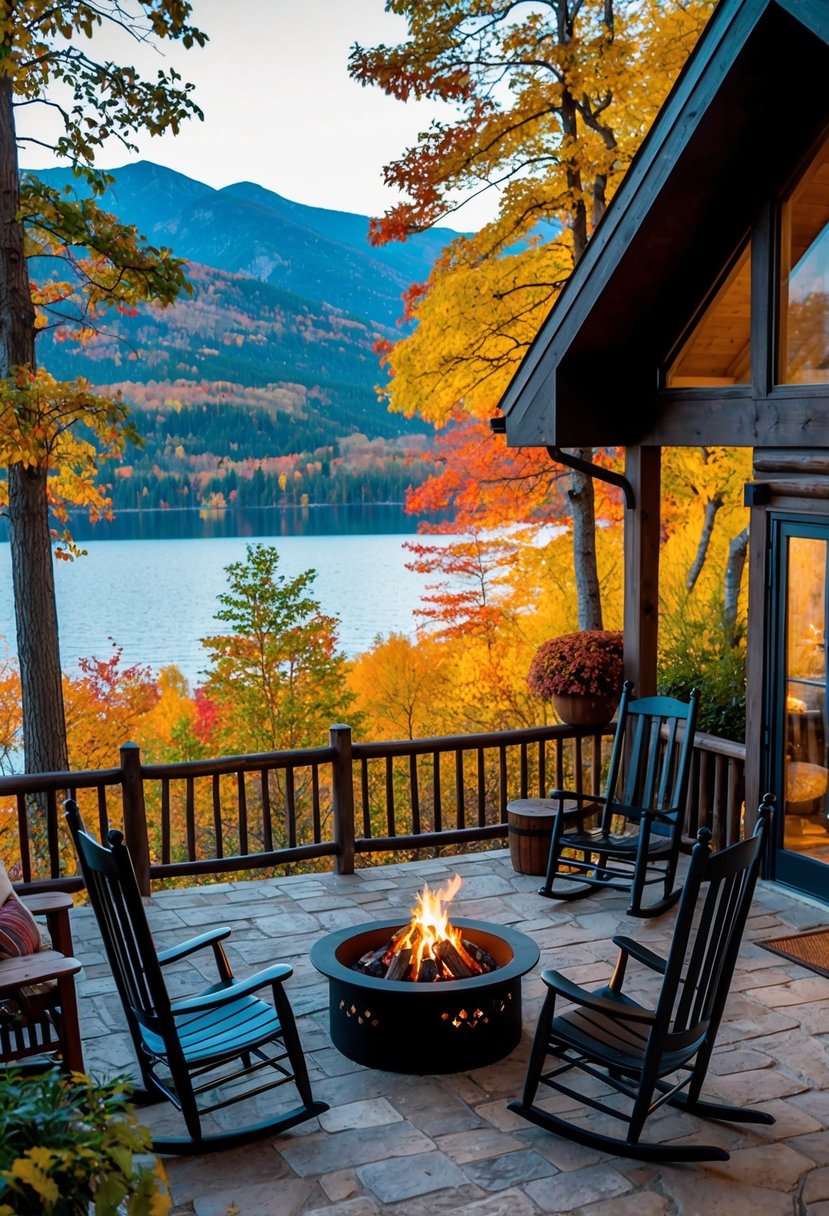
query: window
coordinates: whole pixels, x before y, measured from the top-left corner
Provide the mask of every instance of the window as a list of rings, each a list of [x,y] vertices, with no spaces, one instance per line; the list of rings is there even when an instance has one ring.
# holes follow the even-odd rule
[[[829,139],[826,139],[816,157],[783,205],[781,215],[781,250],[779,352],[779,382],[785,384],[829,383]]]
[[[697,322],[668,370],[666,384],[668,388],[723,386],[746,384],[750,382],[750,321],[751,273],[750,246],[748,241]]]

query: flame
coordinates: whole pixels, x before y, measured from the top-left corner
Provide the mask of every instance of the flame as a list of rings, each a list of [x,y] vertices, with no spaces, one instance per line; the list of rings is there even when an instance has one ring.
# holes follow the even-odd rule
[[[417,895],[417,906],[412,909],[412,920],[404,934],[396,943],[398,949],[411,948],[413,972],[417,975],[424,958],[436,958],[432,950],[437,944],[448,939],[458,948],[462,949],[461,933],[451,925],[444,904],[450,903],[460,888],[463,879],[456,873],[448,884],[432,892],[427,883]]]

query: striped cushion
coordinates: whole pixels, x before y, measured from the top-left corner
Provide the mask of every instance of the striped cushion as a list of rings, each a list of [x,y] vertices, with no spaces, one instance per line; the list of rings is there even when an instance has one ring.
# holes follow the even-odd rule
[[[41,935],[36,922],[30,911],[16,897],[10,897],[0,908],[0,959],[20,957],[33,954],[41,947]]]
[[[0,906],[4,905],[6,901],[13,893],[13,889],[4,864],[0,860]]]

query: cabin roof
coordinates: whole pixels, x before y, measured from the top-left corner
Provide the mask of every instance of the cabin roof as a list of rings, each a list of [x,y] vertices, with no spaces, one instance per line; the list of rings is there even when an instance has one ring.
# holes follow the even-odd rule
[[[660,408],[655,375],[720,271],[744,241],[764,200],[782,191],[829,122],[829,3],[825,0],[721,0],[586,249],[500,401],[510,446],[631,444],[644,441]]]

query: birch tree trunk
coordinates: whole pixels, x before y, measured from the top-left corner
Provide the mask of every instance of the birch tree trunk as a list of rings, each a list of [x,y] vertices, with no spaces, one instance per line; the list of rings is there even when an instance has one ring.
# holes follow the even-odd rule
[[[573,470],[571,474],[567,496],[571,507],[573,523],[573,552],[577,597],[579,630],[599,630],[603,628],[601,597],[597,568],[594,485],[591,476]],[[590,448],[569,449],[571,455],[587,461],[593,456]]]
[[[723,627],[727,641],[732,648],[736,646],[739,640],[737,629],[738,603],[743,573],[747,556],[749,536],[749,530],[747,526],[731,541],[725,574],[724,587]]]
[[[21,680],[25,771],[29,772],[66,771],[68,764],[49,513],[46,470],[16,463],[8,468],[10,543],[18,654]],[[0,78],[0,379],[8,378],[13,367],[34,367],[34,315],[25,256],[22,223],[19,218],[19,175],[11,83],[8,78]]]

